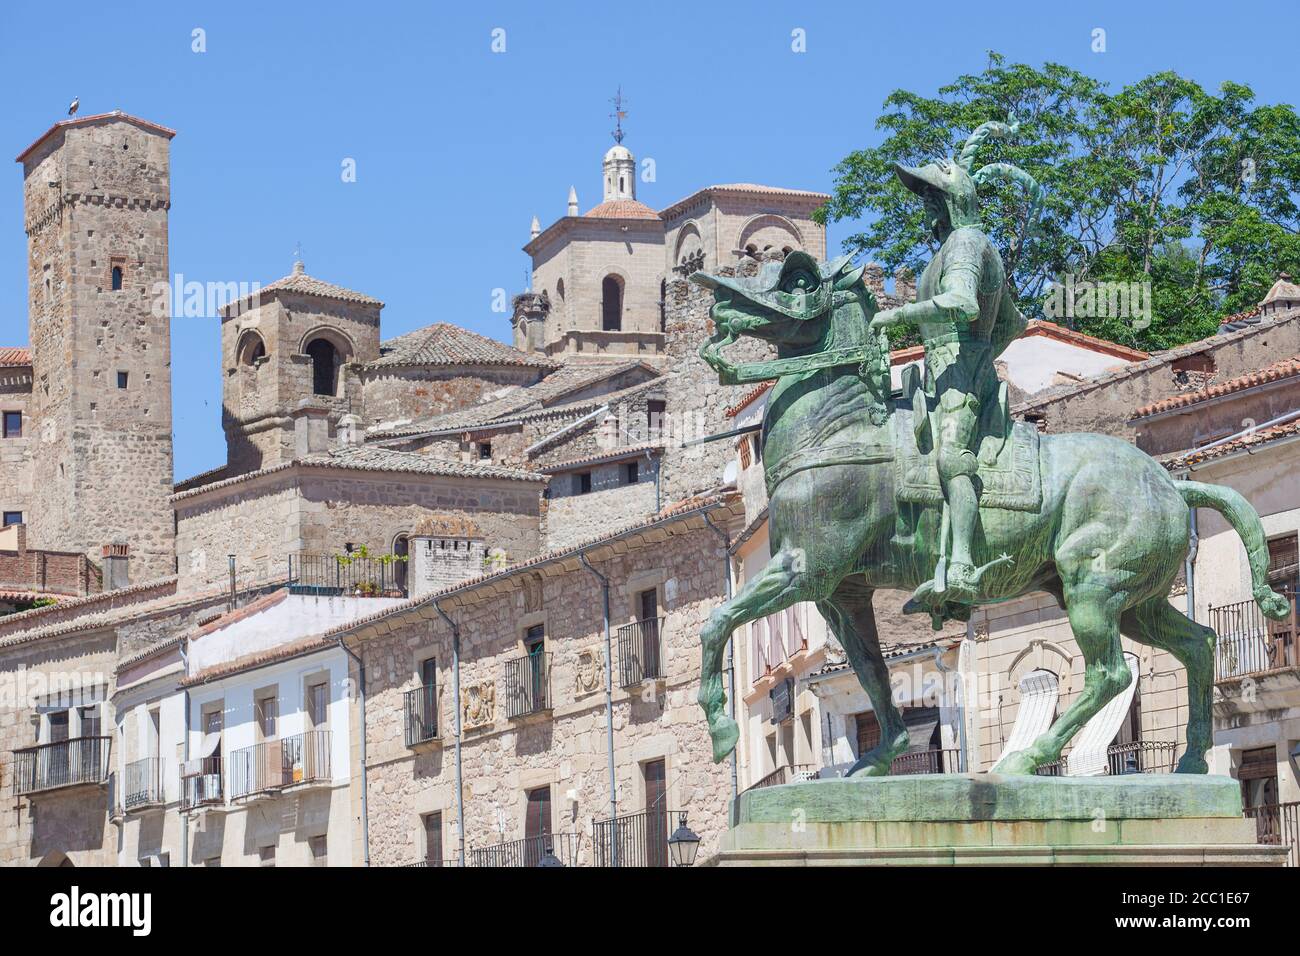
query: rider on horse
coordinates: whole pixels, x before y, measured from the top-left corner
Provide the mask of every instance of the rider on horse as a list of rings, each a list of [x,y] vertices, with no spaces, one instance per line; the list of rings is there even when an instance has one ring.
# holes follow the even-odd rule
[[[924,271],[917,288],[917,301],[880,312],[870,323],[874,329],[909,321],[918,324],[925,349],[924,396],[918,395],[916,426],[919,437],[929,430],[936,450],[936,461],[945,501],[941,537],[951,528],[951,551],[942,540],[934,580],[917,589],[912,599],[918,604],[972,604],[976,598],[981,570],[974,566],[972,548],[979,510],[977,471],[981,413],[987,406],[999,404],[1000,384],[993,361],[1027,325],[1015,306],[1000,255],[980,226],[976,185],[996,176],[1024,184],[1035,202],[1039,196],[1039,185],[1025,172],[1007,164],[995,163],[972,172],[976,150],[986,139],[1014,134],[1016,127],[990,121],[980,126],[967,140],[959,157],[918,167],[894,166],[902,183],[923,199],[939,249]],[[996,423],[1000,434],[1006,436],[1010,421]]]

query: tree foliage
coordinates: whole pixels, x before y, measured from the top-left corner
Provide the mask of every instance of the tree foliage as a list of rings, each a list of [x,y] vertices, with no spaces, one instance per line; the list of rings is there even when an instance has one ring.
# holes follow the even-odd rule
[[[1300,119],[1291,105],[1256,105],[1250,87],[1227,82],[1215,94],[1172,72],[1159,72],[1113,92],[1103,83],[1065,66],[1010,64],[992,52],[983,73],[960,76],[931,98],[900,89],[887,96],[876,127],[885,134],[880,146],[853,151],[836,166],[833,198],[817,215],[823,221],[853,221],[858,228],[843,243],[847,252],[864,252],[890,269],[906,266],[918,271],[935,251],[920,201],[896,180],[893,163],[916,165],[956,154],[967,134],[985,120],[1014,118],[1021,125],[1015,138],[988,143],[978,162],[1007,161],[1027,170],[1044,186],[1044,198],[1031,230],[1027,197],[1014,185],[999,181],[979,187],[985,227],[1002,254],[1022,311],[1028,316],[1050,318],[1092,334],[1145,350],[1166,348],[1212,334],[1223,316],[1256,305],[1280,273],[1300,270]],[[1043,313],[1050,285],[1068,275],[1076,282],[1151,282],[1151,324],[1113,317],[1064,318]]]

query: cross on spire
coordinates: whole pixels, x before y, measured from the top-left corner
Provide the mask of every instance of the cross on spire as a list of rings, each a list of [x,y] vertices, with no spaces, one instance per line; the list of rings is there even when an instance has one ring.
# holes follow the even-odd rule
[[[621,85],[617,89],[616,96],[609,101],[615,106],[615,112],[609,115],[616,120],[616,127],[612,134],[616,143],[621,144],[624,137],[624,133],[621,126],[621,120],[627,116],[627,112],[624,108],[625,102],[621,94]]]

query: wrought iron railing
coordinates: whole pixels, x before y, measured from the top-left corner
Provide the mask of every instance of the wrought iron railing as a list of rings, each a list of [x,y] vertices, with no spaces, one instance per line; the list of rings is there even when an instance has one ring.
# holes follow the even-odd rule
[[[437,739],[439,735],[438,724],[438,706],[436,685],[425,685],[405,693],[404,698],[405,728],[405,742],[407,747],[413,747],[421,743]]]
[[[746,788],[746,792],[767,787],[813,779],[817,776],[817,768],[811,764],[795,764],[780,767],[761,778]]]
[[[550,690],[550,652],[541,652],[527,655],[505,662],[505,685],[508,717],[515,718],[551,709]]]
[[[1174,741],[1135,741],[1112,745],[1107,748],[1105,775],[1118,775],[1132,773],[1172,773],[1176,765],[1178,743]],[[1051,763],[1042,765],[1035,771],[1039,776],[1063,776],[1069,773],[1069,754]]]
[[[1297,655],[1297,602],[1295,588],[1285,588],[1280,591],[1289,603],[1289,615],[1279,622],[1264,617],[1254,599],[1210,608],[1210,625],[1218,637],[1215,655],[1215,681],[1222,681],[1300,665]]]
[[[405,563],[400,556],[388,555],[373,556],[354,554],[333,554],[298,552],[288,557],[289,587],[295,593],[373,597],[407,597],[407,587],[405,581]]]
[[[145,758],[126,764],[122,792],[123,808],[127,811],[160,804],[164,801],[161,787],[160,764],[159,758]]]
[[[182,809],[190,810],[223,802],[222,759],[217,755],[198,761],[199,774],[182,777]]]
[[[943,774],[960,772],[960,751],[956,749],[936,749],[901,754],[890,763],[889,775]]]
[[[564,833],[547,834],[500,843],[470,850],[470,864],[475,867],[534,867],[539,865],[548,850],[567,867],[577,864],[581,838],[580,833],[568,832]]]
[[[670,865],[668,839],[680,814],[675,811],[652,809],[606,819],[593,821],[593,865],[600,867],[666,867]]]
[[[14,754],[14,788],[16,794],[25,794],[84,784],[107,784],[112,737],[102,736],[83,737],[16,750]]]
[[[619,683],[622,689],[637,685],[644,681],[666,676],[664,669],[663,617],[642,619],[618,628],[619,667]]]
[[[442,859],[435,859],[433,860],[423,859],[414,862],[400,865],[404,868],[449,868],[458,867],[459,861],[455,859],[446,860]]]
[[[310,731],[295,736],[269,741],[234,751],[230,756],[231,798],[238,799],[266,792],[274,792],[293,786],[330,779],[330,731]]]
[[[1289,850],[1285,864],[1290,867],[1300,867],[1300,802],[1264,805],[1245,809],[1245,817],[1255,820],[1257,844],[1287,846]]]

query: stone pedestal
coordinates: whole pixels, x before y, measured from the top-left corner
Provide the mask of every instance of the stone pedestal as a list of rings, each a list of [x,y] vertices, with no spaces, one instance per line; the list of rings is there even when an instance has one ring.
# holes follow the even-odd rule
[[[1282,866],[1286,848],[1256,845],[1254,821],[1243,819],[1239,783],[1229,777],[1196,775],[1134,775],[1087,777],[1029,777],[982,774],[945,774],[815,780],[753,790],[740,795],[735,810],[736,823],[722,838],[717,865],[825,866],[830,865],[1207,865]]]

